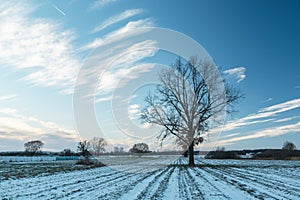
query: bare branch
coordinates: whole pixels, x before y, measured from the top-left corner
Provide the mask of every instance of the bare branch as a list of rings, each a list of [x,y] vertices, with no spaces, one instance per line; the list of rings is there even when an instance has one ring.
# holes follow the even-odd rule
[[[218,115],[226,112],[230,113],[234,111],[234,106],[242,96],[240,91],[226,84],[225,80],[220,78],[220,74],[213,63],[206,60],[200,60],[196,57],[192,57],[185,65],[180,58],[173,64],[171,69],[161,71],[160,76],[161,85],[157,87],[155,95],[149,93],[145,100],[146,106],[142,112],[141,119],[145,122],[156,124],[164,128],[159,137],[162,141],[171,135],[175,136],[175,143],[185,148],[189,147],[189,151],[193,149],[191,146],[201,143],[204,138],[195,136],[208,131],[210,127],[209,121],[214,119]]]

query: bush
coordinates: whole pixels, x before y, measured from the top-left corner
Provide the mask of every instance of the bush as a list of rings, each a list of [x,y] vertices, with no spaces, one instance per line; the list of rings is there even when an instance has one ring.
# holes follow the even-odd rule
[[[205,157],[207,159],[238,159],[239,157],[236,152],[230,151],[212,151],[208,153]]]
[[[90,158],[87,159],[86,157],[80,157],[77,162],[76,164],[81,165],[92,165],[96,167],[101,167],[106,165],[102,163],[96,159]]]
[[[293,157],[300,157],[300,152],[299,150],[289,151],[291,150],[274,149],[270,149],[256,155],[255,158],[258,159],[265,159],[282,160],[288,160]]]

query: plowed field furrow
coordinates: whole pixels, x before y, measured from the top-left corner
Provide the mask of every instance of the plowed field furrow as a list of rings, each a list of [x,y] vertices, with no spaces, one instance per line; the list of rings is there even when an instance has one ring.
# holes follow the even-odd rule
[[[271,188],[278,189],[287,193],[292,193],[292,194],[300,196],[300,188],[297,186],[300,185],[300,181],[299,180],[295,180],[281,176],[275,175],[271,173],[265,174],[267,173],[262,173],[254,172],[253,173],[252,168],[247,170],[241,169],[231,168],[230,171],[228,169],[224,169],[224,171],[233,173],[235,176],[244,177],[249,180],[253,182],[253,181]],[[266,183],[265,179],[269,181]]]
[[[276,195],[268,190],[270,188],[263,188],[261,184],[254,183],[244,177],[239,177],[231,173],[227,173],[224,171],[220,171],[217,169],[213,169],[205,168],[203,169],[212,175],[222,180],[224,180],[230,183],[240,189],[245,191],[251,195],[256,198],[278,199],[282,199]]]
[[[109,157],[110,162],[114,163],[114,158],[116,164],[109,167],[104,167],[65,173],[63,172],[52,175],[48,175],[36,177],[4,180],[0,180],[0,199],[18,199],[22,200],[31,199],[61,199],[65,200],[70,199],[99,199],[104,200],[119,199],[123,200],[134,199],[153,199],[157,200],[162,199],[186,199],[190,200],[197,199],[219,200],[226,199],[245,199],[249,200],[256,199],[300,199],[300,162],[270,161],[242,160],[214,160],[196,159],[196,167],[187,167],[188,159],[183,157],[176,160],[171,156],[153,156],[148,160],[144,157],[128,157],[129,163],[135,164],[126,164],[127,157]],[[38,168],[38,163],[33,167]]]
[[[172,171],[172,169],[168,167],[163,170],[157,175],[155,177],[141,192],[137,197],[137,199],[151,199],[150,196],[151,198],[154,194],[157,189],[158,191],[159,185],[160,187],[160,182],[167,178],[168,175],[170,175],[170,171]]]

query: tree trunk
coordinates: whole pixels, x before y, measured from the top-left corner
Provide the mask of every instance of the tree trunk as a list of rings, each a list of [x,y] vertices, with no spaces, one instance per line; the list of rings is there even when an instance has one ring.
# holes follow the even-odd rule
[[[192,142],[189,147],[188,151],[189,155],[189,164],[187,165],[191,166],[195,166],[194,159],[194,142]]]

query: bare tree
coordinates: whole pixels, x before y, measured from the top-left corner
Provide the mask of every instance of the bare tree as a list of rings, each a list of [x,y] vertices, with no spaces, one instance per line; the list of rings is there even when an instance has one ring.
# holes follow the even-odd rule
[[[124,153],[124,147],[119,146],[115,146],[117,147],[114,147],[114,153]]]
[[[286,141],[283,145],[282,149],[285,150],[291,151],[296,150],[296,147],[294,143]]]
[[[89,141],[92,152],[97,156],[98,156],[102,153],[105,152],[105,148],[107,145],[107,143],[104,138],[96,137],[93,138],[93,139]]]
[[[91,155],[89,149],[90,151],[90,146],[89,142],[85,140],[86,141],[80,142],[79,142],[77,147],[78,151],[80,154],[81,155],[84,157],[85,157],[86,160],[88,160],[90,156]]]
[[[35,155],[37,152],[41,151],[41,150],[43,146],[44,145],[42,141],[38,140],[33,140],[35,141],[29,141],[24,144],[25,152],[27,152],[31,155]]]
[[[238,90],[225,84],[224,80],[220,78],[219,71],[215,70],[214,63],[206,61],[201,61],[194,56],[185,65],[180,58],[172,65],[170,69],[162,71],[159,73],[161,85],[157,86],[156,90],[154,94],[149,93],[145,99],[146,105],[142,112],[141,118],[144,122],[156,124],[163,127],[163,132],[157,137],[162,140],[170,136],[174,136],[176,144],[188,149],[189,161],[189,166],[194,166],[194,146],[202,142],[204,138],[199,135],[209,130],[214,121],[217,121],[219,115],[223,113],[230,113],[234,111],[234,105],[242,96]],[[220,89],[219,85],[223,85],[223,88]]]
[[[146,153],[150,152],[149,150],[149,146],[145,143],[136,143],[138,144],[134,144],[134,145],[129,151],[129,152],[134,153]]]

